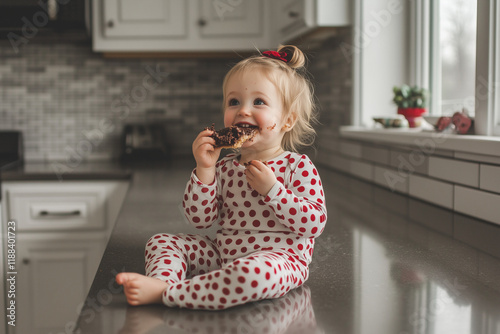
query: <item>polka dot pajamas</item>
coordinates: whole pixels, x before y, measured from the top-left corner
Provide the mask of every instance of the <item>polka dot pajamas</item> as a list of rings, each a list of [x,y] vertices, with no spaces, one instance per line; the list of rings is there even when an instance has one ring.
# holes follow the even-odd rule
[[[326,211],[322,186],[317,170],[307,156],[286,152],[267,163],[278,180],[266,196],[262,196],[250,187],[244,175],[245,167],[237,162],[236,155],[228,155],[217,163],[215,181],[209,185],[202,184],[194,171],[186,187],[183,203],[186,217],[196,228],[206,228],[217,222],[221,227],[214,241],[201,235],[181,235],[159,234],[152,237],[146,247],[146,275],[164,280],[170,284],[163,294],[163,302],[167,305],[203,309],[221,309],[261,299],[276,298],[303,284],[308,277],[308,265],[312,259],[314,239],[322,233],[326,220]]]

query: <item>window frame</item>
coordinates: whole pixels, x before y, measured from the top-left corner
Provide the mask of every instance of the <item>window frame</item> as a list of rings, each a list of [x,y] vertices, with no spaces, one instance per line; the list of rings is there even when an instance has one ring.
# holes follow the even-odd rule
[[[478,0],[477,16],[482,18],[477,20],[475,99],[475,131],[477,135],[500,136],[500,4],[495,0]],[[410,79],[417,85],[428,88],[432,94],[429,105],[429,111],[431,115],[440,115],[441,87],[441,70],[439,29],[435,29],[439,24],[439,1],[423,0],[421,1],[413,1],[410,9],[411,13],[411,68]]]

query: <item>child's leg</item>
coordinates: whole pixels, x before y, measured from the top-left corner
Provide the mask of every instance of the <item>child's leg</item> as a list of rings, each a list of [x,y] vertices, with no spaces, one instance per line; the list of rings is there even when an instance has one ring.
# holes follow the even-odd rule
[[[216,269],[220,268],[220,261],[219,254],[213,243],[209,238],[197,235],[183,235],[158,234],[150,238],[147,243],[145,252],[146,262],[146,276],[135,273],[119,273],[116,278],[117,283],[123,285],[125,294],[128,302],[132,305],[137,305],[157,303],[162,303],[162,294],[169,284],[173,284],[190,276],[204,273]]]
[[[259,251],[239,259],[220,269],[185,280],[168,286],[163,296],[163,302],[168,306],[176,306],[201,309],[222,309],[256,300],[275,298],[282,296],[290,290],[299,286],[308,278],[308,267],[294,255],[284,251]]]
[[[165,233],[155,235],[149,239],[146,245],[145,256],[145,262],[146,276],[157,278],[171,284],[175,283],[195,275],[202,274],[220,268],[220,256],[213,242],[207,237],[199,235],[183,234],[174,235]]]

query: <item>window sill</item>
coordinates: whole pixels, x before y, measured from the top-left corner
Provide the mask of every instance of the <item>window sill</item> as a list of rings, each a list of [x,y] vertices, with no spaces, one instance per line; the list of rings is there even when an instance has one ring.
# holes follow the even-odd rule
[[[340,128],[340,135],[345,138],[352,139],[386,143],[399,145],[425,147],[432,149],[439,149],[494,156],[500,156],[500,137],[469,135],[446,134],[421,130],[422,129],[372,129],[356,126],[344,126]]]

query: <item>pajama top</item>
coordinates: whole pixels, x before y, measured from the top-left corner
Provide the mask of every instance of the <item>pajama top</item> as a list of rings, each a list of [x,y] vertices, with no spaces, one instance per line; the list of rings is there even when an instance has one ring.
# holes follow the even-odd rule
[[[299,261],[306,266],[311,262],[315,238],[323,232],[327,218],[324,193],[319,175],[311,160],[305,155],[289,152],[285,152],[277,157],[267,162],[278,180],[265,197],[250,187],[244,174],[245,166],[239,163],[236,154],[230,154],[217,162],[215,181],[209,185],[203,184],[193,172],[186,188],[183,200],[183,206],[186,217],[197,228],[207,228],[218,222],[221,228],[217,231],[216,242],[223,264],[257,251],[285,250],[297,256]]]

